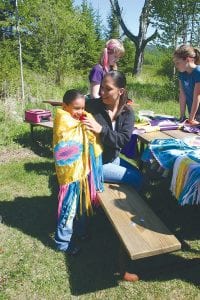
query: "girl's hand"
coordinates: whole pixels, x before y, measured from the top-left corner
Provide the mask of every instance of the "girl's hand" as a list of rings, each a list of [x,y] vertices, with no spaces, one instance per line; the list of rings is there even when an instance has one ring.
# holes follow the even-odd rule
[[[199,122],[195,120],[190,120],[189,118],[188,123],[191,125],[198,125],[199,123]]]
[[[80,121],[85,125],[86,129],[90,130],[95,133],[100,133],[102,129],[102,126],[94,119],[86,117],[85,116],[83,120]]]

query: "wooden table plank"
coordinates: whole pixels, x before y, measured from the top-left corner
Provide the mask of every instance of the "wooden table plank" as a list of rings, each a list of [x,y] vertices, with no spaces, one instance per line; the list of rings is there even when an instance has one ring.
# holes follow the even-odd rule
[[[25,120],[24,122],[30,124],[31,127],[38,126],[44,127],[47,128],[53,128],[53,121],[48,121],[37,123],[30,122]]]
[[[124,245],[131,259],[138,259],[178,250],[181,248],[181,245],[174,235],[171,234],[167,228],[148,206],[145,202],[134,190],[127,186],[112,184],[105,184],[105,191],[99,194],[101,204],[111,222]]]
[[[196,134],[192,133],[185,132],[181,130],[167,130],[169,131],[164,131],[164,133],[170,137],[178,139],[182,139],[181,140],[185,138],[194,137],[192,136],[197,136]]]
[[[32,126],[39,126],[47,128],[53,128],[53,121],[44,121],[46,122],[35,123],[31,123]]]
[[[63,102],[49,100],[46,100],[42,102],[45,103],[49,104],[53,106],[62,106]]]
[[[139,133],[138,135],[138,139],[143,143],[148,143],[152,141],[154,139],[164,139],[169,138],[167,134],[164,133],[166,132],[157,131],[153,131],[155,132]]]

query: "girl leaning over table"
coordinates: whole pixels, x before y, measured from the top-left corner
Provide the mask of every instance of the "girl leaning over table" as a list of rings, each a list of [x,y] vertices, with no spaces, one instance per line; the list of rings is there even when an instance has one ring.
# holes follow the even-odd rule
[[[174,56],[173,60],[175,65],[179,72],[178,76],[179,80],[179,88],[180,116],[180,120],[184,120],[185,118],[186,105],[188,110],[189,116],[188,122],[193,125],[200,123],[200,104],[199,106],[200,100],[200,50],[191,46],[187,45],[183,45],[179,47],[174,51]]]

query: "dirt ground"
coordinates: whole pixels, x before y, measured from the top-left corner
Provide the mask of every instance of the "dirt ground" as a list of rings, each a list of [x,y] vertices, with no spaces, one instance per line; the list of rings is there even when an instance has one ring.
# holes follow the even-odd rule
[[[18,161],[25,158],[34,158],[38,157],[33,151],[27,148],[21,148],[17,149],[12,149],[6,150],[7,149],[1,150],[0,151],[0,164],[7,163],[14,160],[17,161]]]

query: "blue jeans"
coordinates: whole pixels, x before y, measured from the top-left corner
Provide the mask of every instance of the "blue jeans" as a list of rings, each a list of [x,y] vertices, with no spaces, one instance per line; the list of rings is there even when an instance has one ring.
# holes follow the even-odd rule
[[[143,182],[143,176],[141,172],[135,167],[130,164],[124,160],[118,157],[112,162],[103,165],[103,170],[104,180],[105,182],[114,183],[125,183],[135,188],[133,189],[139,190],[141,189]]]
[[[85,235],[87,230],[86,227],[86,217],[87,219],[86,213],[84,213],[80,216],[79,214],[78,218],[75,214],[71,217],[73,218],[68,222],[67,223],[65,227],[59,226],[57,226],[55,234],[55,238],[56,248],[61,251],[67,251],[73,250],[74,246],[75,248],[74,241],[74,236],[80,237]]]

